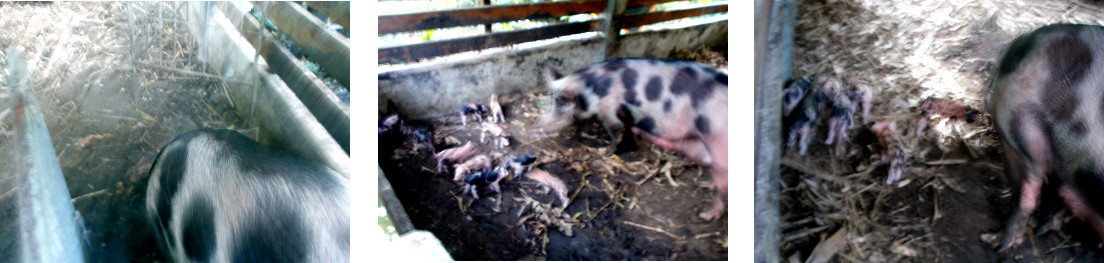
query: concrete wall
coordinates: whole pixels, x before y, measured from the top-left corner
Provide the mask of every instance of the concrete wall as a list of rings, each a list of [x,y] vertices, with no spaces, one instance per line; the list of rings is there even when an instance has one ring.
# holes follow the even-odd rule
[[[570,73],[603,60],[603,37],[596,35],[592,37],[562,41],[547,41],[553,43],[534,47],[518,48],[484,55],[459,61],[435,63],[404,69],[386,71],[379,73],[379,110],[387,111],[387,101],[391,100],[397,105],[399,113],[409,119],[432,118],[447,114],[457,114],[461,107],[469,103],[486,103],[491,93],[497,93],[501,97],[509,97],[520,94],[545,92],[541,70],[545,66],[551,66],[564,73]],[[668,58],[675,50],[684,49],[692,50],[705,46],[727,45],[727,20],[717,19],[721,21],[672,30],[636,33],[623,36],[616,57],[641,57]]]

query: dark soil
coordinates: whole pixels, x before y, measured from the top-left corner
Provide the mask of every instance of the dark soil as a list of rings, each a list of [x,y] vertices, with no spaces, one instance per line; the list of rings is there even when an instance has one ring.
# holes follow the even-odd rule
[[[533,154],[538,158],[536,168],[544,170],[564,181],[568,187],[567,196],[573,199],[560,219],[571,228],[570,236],[549,220],[528,219],[533,209],[520,210],[523,205],[536,205],[555,215],[550,205],[563,206],[550,194],[546,194],[536,182],[526,178],[515,179],[502,185],[500,210],[496,211],[495,194],[487,190],[480,191],[482,198],[475,200],[469,195],[461,196],[462,184],[451,181],[452,174],[434,174],[435,160],[428,149],[409,154],[410,144],[398,146],[398,151],[387,148],[388,140],[381,137],[380,164],[416,228],[433,232],[456,260],[727,260],[727,216],[708,223],[696,216],[711,206],[713,191],[699,186],[710,184],[712,179],[708,171],[678,158],[672,159],[672,177],[680,186],[674,186],[661,174],[637,185],[649,172],[658,169],[657,161],[671,155],[640,140],[636,150],[616,154],[616,158],[604,157],[598,150],[609,146],[606,133],[597,122],[586,122],[560,132],[558,136],[538,140],[523,131],[522,124],[535,124],[538,96],[524,96],[501,100],[508,123],[502,124],[512,136],[510,146],[500,151],[489,143],[479,145],[482,153],[492,155],[496,166],[500,160],[499,156]],[[478,123],[470,120],[467,127],[461,127],[458,115],[429,120],[437,139],[452,136],[459,142],[472,141],[478,143]],[[454,142],[436,144],[437,151],[456,146]],[[641,168],[636,170],[609,168],[618,164]],[[538,203],[526,203],[524,195],[531,195]]]

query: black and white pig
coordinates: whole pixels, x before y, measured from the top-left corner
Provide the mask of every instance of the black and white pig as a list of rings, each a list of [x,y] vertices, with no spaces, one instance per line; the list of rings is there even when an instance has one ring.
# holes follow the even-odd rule
[[[1104,27],[1084,25],[1063,25],[1045,26],[1012,41],[998,64],[991,81],[987,105],[1002,139],[1010,181],[1023,184],[1019,190],[1019,203],[1009,221],[1002,249],[1022,243],[1027,221],[1038,206],[1043,183],[1054,184],[1061,198],[1075,217],[1091,224],[1100,237],[1104,240],[1104,171],[1104,85]]]
[[[713,187],[717,192],[713,208],[699,216],[710,220],[718,218],[724,214],[727,189],[727,75],[701,64],[687,61],[637,58],[606,61],[583,69],[564,77],[551,68],[546,68],[544,74],[546,85],[553,96],[552,109],[544,114],[538,126],[548,132],[557,131],[579,120],[597,117],[609,134],[612,143],[608,152],[613,155],[628,124],[633,132],[656,145],[682,154],[701,165],[711,167],[714,181]]]
[[[146,203],[148,221],[160,246],[170,261],[181,262],[344,262],[349,261],[350,231],[348,180],[326,167],[284,152],[267,148],[239,133],[224,129],[198,129],[181,134],[162,148],[150,171]]]

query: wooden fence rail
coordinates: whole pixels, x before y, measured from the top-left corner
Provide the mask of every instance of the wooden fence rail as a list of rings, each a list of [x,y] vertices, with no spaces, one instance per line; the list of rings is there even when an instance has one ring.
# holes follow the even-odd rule
[[[485,25],[491,23],[516,21],[520,20],[553,18],[578,14],[605,13],[608,1],[604,0],[572,0],[565,1],[509,5],[487,6],[392,15],[383,15],[378,18],[380,35],[452,27]],[[583,22],[559,23],[537,28],[505,32],[492,32],[481,35],[461,38],[379,48],[378,57],[379,63],[401,63],[471,51],[479,50],[588,32],[602,31],[606,20],[597,19]],[[615,32],[619,32],[621,28],[630,28],[683,18],[728,12],[728,2],[719,2],[697,5],[689,8],[652,13],[646,12],[635,12],[616,15],[611,20],[616,25],[620,25]],[[623,6],[630,9],[651,6],[681,0],[607,0],[609,1],[628,1]],[[611,42],[616,43],[617,36],[612,36]]]

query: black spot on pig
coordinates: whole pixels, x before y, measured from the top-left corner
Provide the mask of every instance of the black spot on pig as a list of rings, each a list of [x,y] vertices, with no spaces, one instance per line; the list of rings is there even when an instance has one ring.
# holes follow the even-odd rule
[[[608,95],[610,86],[612,85],[612,79],[608,76],[600,76],[593,74],[588,73],[583,75],[584,80],[588,88],[594,91],[599,97],[603,97]]]
[[[1016,39],[1010,44],[1008,50],[1004,56],[999,67],[999,75],[1006,75],[1016,70],[1021,62],[1029,53],[1032,50],[1035,43],[1036,35],[1042,32],[1042,29],[1030,35],[1023,36]]]
[[[650,101],[656,101],[659,99],[662,85],[662,79],[657,76],[653,76],[648,81],[645,86],[645,92],[646,98]]]
[[[584,112],[589,111],[590,106],[588,98],[585,96],[575,96],[576,105],[580,110]]]
[[[690,87],[689,90],[691,99],[692,107],[697,108],[699,104],[707,99],[714,89],[714,85],[701,85],[697,87]]]
[[[636,70],[632,69],[626,69],[622,74],[622,82],[624,85],[626,89],[632,89],[636,86],[636,82],[638,77],[638,74]]]
[[[196,197],[186,211],[192,211],[186,215],[182,222],[183,233],[182,238],[185,253],[190,260],[203,262],[212,261],[211,257],[214,251],[216,243],[215,236],[216,230],[214,222],[214,213],[212,205],[209,200],[203,197]]]
[[[258,217],[253,224],[244,225],[243,235],[238,244],[231,252],[232,262],[304,262],[307,255],[307,245],[302,242],[308,238],[303,227],[303,222],[297,213],[290,206],[274,204],[276,207],[266,207],[270,216]]]
[[[169,225],[170,220],[172,216],[171,202],[178,192],[182,177],[187,171],[187,163],[188,149],[185,144],[177,147],[169,151],[161,151],[157,160],[162,160],[166,162],[160,166],[160,193],[157,197],[156,211],[159,217],[161,226],[166,229]],[[188,141],[197,134],[187,132],[183,140]],[[169,246],[175,246],[174,240],[169,239]],[[165,155],[163,160],[160,155]],[[156,167],[156,162],[153,167]]]
[[[696,73],[692,68],[687,67],[683,68],[676,73],[674,78],[670,86],[672,94],[678,95],[689,91],[699,84]]]
[[[635,87],[638,75],[636,71],[632,69],[626,69],[622,74],[622,82],[625,88],[625,101],[636,106],[640,106],[640,102],[637,98]]]
[[[1050,91],[1051,101],[1045,104],[1054,115],[1060,120],[1068,119],[1078,105],[1078,95],[1074,89],[1083,79],[1085,73],[1092,64],[1092,56],[1091,51],[1085,43],[1071,36],[1064,36],[1053,43],[1047,51],[1051,70],[1050,75],[1045,86],[1059,89]]]
[[[639,129],[645,132],[652,133],[656,125],[655,120],[651,117],[646,117],[642,119],[635,126],[639,128]]]
[[[1084,135],[1085,133],[1086,127],[1083,121],[1078,120],[1073,122],[1070,127],[1070,131],[1072,135],[1080,137]]]
[[[698,116],[695,120],[695,125],[696,127],[702,135],[709,135],[710,133],[710,123],[708,119],[704,116]]]
[[[617,60],[608,63],[603,66],[605,70],[610,72],[618,70],[626,67],[625,61],[621,60]]]
[[[665,100],[663,107],[665,113],[670,113],[672,105],[672,102],[670,98],[666,99],[668,100]]]
[[[721,84],[725,84],[720,86],[723,88],[727,88],[728,81],[727,79],[727,75],[722,73],[716,72],[715,73],[714,80]]]

